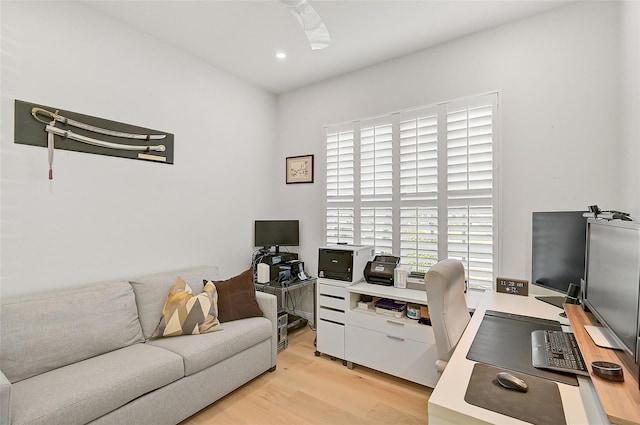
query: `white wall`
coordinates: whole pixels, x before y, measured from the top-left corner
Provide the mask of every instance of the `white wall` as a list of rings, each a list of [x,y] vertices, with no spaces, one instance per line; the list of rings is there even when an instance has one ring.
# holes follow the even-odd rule
[[[640,157],[640,95],[640,1],[623,1],[620,8],[620,74],[619,83],[621,119],[621,150],[620,185],[623,195],[622,210],[630,212],[635,218],[640,219],[640,170],[638,166]]]
[[[274,169],[275,97],[79,4],[71,2],[2,2],[2,33],[1,164],[2,190],[1,291],[5,295],[99,281],[202,264],[219,264],[222,277],[229,277],[250,267],[253,219],[272,213],[271,194],[267,189],[276,179]],[[13,144],[14,98],[173,133],[175,137],[175,165],[169,165],[56,150],[53,182],[47,179],[47,149]]]
[[[278,97],[278,140],[281,156],[312,153],[316,155],[315,185],[282,186],[280,203],[288,213],[301,217],[302,258],[313,273],[317,273],[317,247],[323,244],[324,148],[322,129],[324,125],[384,114],[393,111],[497,90],[501,92],[502,167],[500,177],[502,204],[498,229],[502,236],[502,266],[496,273],[509,277],[530,279],[531,212],[538,210],[579,210],[596,203],[607,208],[623,208],[624,204],[618,186],[619,147],[618,92],[618,5],[614,3],[583,2],[483,32],[321,83],[284,94]]]

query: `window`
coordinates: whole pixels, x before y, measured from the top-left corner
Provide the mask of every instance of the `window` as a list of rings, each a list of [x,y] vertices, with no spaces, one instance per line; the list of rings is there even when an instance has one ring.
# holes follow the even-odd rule
[[[497,125],[497,93],[396,113],[370,120],[361,120],[339,126],[326,126],[326,184],[325,235],[327,244],[343,243],[373,245],[376,253],[401,256],[401,264],[410,266],[415,272],[425,272],[441,258],[457,258],[465,265],[470,287],[492,289],[494,271],[497,267],[497,234],[495,226],[497,198],[496,160],[498,144]]]

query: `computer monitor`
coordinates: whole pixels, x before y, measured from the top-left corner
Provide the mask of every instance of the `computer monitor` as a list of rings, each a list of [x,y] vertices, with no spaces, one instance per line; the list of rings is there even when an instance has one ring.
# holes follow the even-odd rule
[[[280,246],[299,246],[299,220],[256,220],[254,229],[255,247],[262,247],[267,250],[274,246],[278,254]]]
[[[584,211],[561,211],[557,212],[532,212],[532,284],[561,293],[566,294],[571,283],[579,285],[584,276],[585,264],[586,232],[587,218],[583,217]],[[559,296],[540,296],[536,298],[561,308],[565,297]]]
[[[585,280],[583,291],[583,304],[595,317],[604,328],[598,328],[610,343],[628,354],[637,367],[640,358],[640,319],[639,315],[640,303],[640,227],[636,222],[595,220],[590,218],[587,225],[587,248]]]

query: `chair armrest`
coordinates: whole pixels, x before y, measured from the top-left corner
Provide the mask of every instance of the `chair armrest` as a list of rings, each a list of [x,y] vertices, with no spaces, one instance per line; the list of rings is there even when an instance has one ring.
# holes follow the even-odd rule
[[[258,291],[256,291],[256,299],[260,308],[264,315],[264,317],[270,320],[272,324],[272,349],[271,368],[275,367],[277,363],[277,351],[278,347],[277,324],[278,319],[277,314],[277,296]]]
[[[0,425],[11,425],[11,396],[12,386],[10,382],[0,370]]]

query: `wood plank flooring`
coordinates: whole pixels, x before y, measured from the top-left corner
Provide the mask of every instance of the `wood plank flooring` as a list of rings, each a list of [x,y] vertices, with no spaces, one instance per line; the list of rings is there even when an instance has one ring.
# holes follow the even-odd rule
[[[275,372],[262,375],[184,421],[180,425],[248,424],[283,425],[295,424],[306,425],[347,425],[427,424],[427,402],[432,389],[357,365],[351,371],[338,360],[332,360],[327,356],[315,356],[314,332],[308,328],[303,328],[289,334],[289,346],[278,354],[278,364]]]

